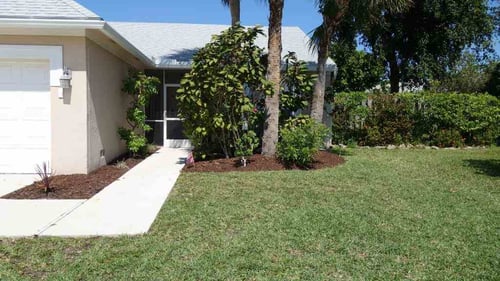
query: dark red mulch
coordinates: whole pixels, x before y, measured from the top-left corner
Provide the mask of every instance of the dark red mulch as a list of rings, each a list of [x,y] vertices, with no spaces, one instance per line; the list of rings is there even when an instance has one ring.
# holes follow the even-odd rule
[[[305,169],[297,166],[290,167],[283,165],[278,159],[266,157],[258,154],[248,157],[247,167],[242,166],[240,157],[219,159],[206,161],[200,161],[190,165],[186,165],[183,169],[184,172],[219,172],[242,171],[272,171],[292,169]],[[325,151],[321,151],[315,156],[315,160],[312,166],[307,168],[313,170],[337,166],[345,162],[344,158],[338,155]]]
[[[145,159],[129,158],[125,160],[125,162],[128,168],[119,168],[113,164],[104,166],[92,172],[87,175],[83,174],[65,175],[55,175],[52,180],[51,185],[53,187],[53,191],[48,193],[48,195],[45,194],[43,185],[39,181],[6,195],[0,198],[7,199],[88,199],[99,192],[105,187],[120,177],[130,169]]]

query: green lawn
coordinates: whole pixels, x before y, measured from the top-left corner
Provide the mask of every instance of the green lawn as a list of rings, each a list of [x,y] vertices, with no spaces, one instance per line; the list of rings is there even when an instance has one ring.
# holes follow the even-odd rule
[[[218,280],[402,280],[500,280],[500,148],[466,150],[392,150],[356,149],[350,151],[346,164],[336,168],[317,171],[300,171],[212,174],[183,174],[161,212],[149,234],[139,237],[80,239],[38,239],[6,240],[0,241],[0,280]]]

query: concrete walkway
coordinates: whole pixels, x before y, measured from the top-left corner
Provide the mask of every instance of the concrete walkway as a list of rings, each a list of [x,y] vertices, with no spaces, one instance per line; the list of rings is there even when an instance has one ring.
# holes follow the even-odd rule
[[[89,200],[0,200],[0,236],[55,236],[64,237],[133,235],[146,233],[155,219],[160,209],[175,183],[184,164],[185,159],[189,153],[190,149],[179,149],[163,148],[139,164]],[[32,217],[32,213],[39,213]]]

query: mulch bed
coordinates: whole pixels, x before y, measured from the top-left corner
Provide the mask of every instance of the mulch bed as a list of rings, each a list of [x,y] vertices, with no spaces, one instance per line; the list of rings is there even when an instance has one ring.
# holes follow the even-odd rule
[[[124,160],[126,167],[122,167],[114,163],[102,167],[88,174],[60,175],[56,175],[52,177],[51,185],[54,190],[45,195],[43,184],[39,181],[11,193],[3,196],[2,199],[89,199],[110,184],[127,172],[131,168],[139,163],[144,159],[131,158]],[[186,165],[183,170],[185,172],[223,172],[238,171],[242,172],[251,171],[271,171],[293,169],[309,169],[313,170],[337,166],[345,162],[343,158],[335,154],[325,151],[320,151],[316,156],[313,165],[307,168],[294,166],[288,167],[275,158],[271,158],[260,155],[254,155],[248,158],[247,167],[243,167],[239,157],[196,162],[194,165]]]
[[[121,165],[110,164],[102,167],[92,172],[87,175],[83,174],[63,175],[56,175],[52,177],[51,185],[54,190],[45,195],[43,184],[39,181],[35,182],[32,184],[1,197],[3,199],[89,199],[111,183],[120,177],[130,169],[142,161],[144,159],[129,158],[123,161],[126,163],[126,167],[120,167]]]
[[[307,168],[294,166],[289,167],[280,162],[279,160],[273,157],[267,157],[258,154],[248,157],[247,166],[243,168],[240,157],[220,159],[205,161],[200,161],[193,164],[187,165],[183,168],[183,172],[224,172],[237,171],[241,172],[250,171],[273,171],[295,169],[308,169],[313,170],[337,166],[345,162],[344,158],[340,156],[327,151],[321,151],[314,157],[315,160],[312,166]]]

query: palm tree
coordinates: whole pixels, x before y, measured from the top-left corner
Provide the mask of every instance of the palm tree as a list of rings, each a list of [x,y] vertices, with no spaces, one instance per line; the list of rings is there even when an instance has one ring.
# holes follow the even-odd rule
[[[268,156],[274,156],[276,152],[276,145],[278,141],[279,113],[279,98],[280,90],[281,68],[281,60],[282,40],[281,36],[284,0],[268,0],[270,14],[269,18],[268,37],[268,60],[267,79],[273,84],[273,95],[267,96],[265,102],[265,109],[267,116],[264,126],[264,130],[262,142],[262,154]],[[232,20],[232,25],[240,24],[240,0],[222,0],[223,5],[230,7]]]
[[[240,22],[240,0],[222,0],[222,2],[224,6],[228,6],[230,8],[232,24],[233,26],[239,24]]]
[[[315,84],[311,108],[311,117],[317,121],[322,122],[323,116],[324,98],[326,83],[326,63],[329,56],[329,50],[332,37],[348,13],[351,14],[360,21],[370,19],[372,13],[384,10],[395,12],[401,11],[409,6],[413,0],[372,0],[368,1],[364,0],[315,0],[316,5],[323,18],[323,22],[313,33],[313,37],[310,43],[317,49],[318,55],[318,60],[317,64],[318,78]]]
[[[276,145],[278,141],[279,111],[281,71],[282,31],[282,20],[283,16],[284,0],[268,0],[270,14],[269,18],[268,37],[268,60],[267,79],[273,84],[273,94],[265,98],[265,110],[267,117],[264,126],[264,132],[262,142],[262,154],[266,156],[274,156],[276,152]]]

